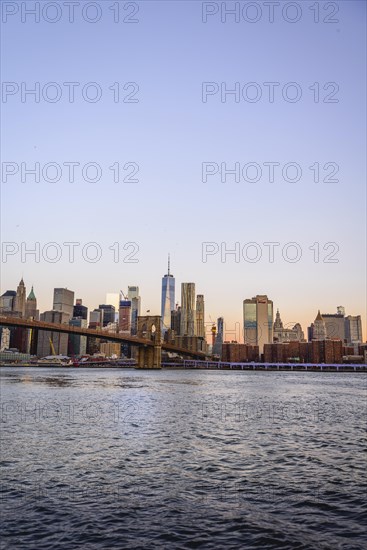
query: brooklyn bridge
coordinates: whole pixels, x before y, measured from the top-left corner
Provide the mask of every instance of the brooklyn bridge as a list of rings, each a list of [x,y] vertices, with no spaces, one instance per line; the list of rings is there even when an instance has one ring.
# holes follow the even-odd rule
[[[31,329],[36,340],[39,331],[46,331],[52,333],[63,333],[101,339],[130,345],[138,348],[138,359],[137,368],[161,368],[161,354],[162,350],[195,359],[205,359],[206,355],[204,352],[190,350],[167,343],[162,342],[161,331],[161,316],[138,316],[138,324],[137,335],[135,336],[122,332],[110,332],[97,329],[92,329],[72,326],[65,324],[60,324],[38,321],[15,317],[0,316],[0,327]]]

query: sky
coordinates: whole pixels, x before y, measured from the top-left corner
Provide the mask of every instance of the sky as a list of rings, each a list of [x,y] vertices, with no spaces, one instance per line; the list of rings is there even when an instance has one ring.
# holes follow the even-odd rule
[[[176,301],[180,302],[180,282],[196,282],[196,292],[205,295],[206,322],[223,315],[227,332],[243,325],[242,301],[258,294],[267,294],[287,326],[300,322],[305,331],[318,312],[333,313],[341,304],[349,315],[361,315],[366,338],[366,44],[366,2],[360,1],[318,2],[300,1],[275,3],[273,21],[266,2],[239,2],[157,1],[129,2],[106,0],[98,2],[75,1],[73,19],[67,2],[39,2],[39,17],[25,11],[37,9],[37,2],[2,2],[2,70],[1,291],[15,289],[22,275],[28,291],[33,284],[41,312],[52,308],[53,287],[67,287],[92,310],[105,300],[107,292],[127,291],[127,285],[139,285],[143,311],[160,314],[161,279],[167,270],[167,254],[171,253],[171,271],[176,279]],[[39,162],[39,177],[29,172]],[[39,96],[25,92],[39,87]]]

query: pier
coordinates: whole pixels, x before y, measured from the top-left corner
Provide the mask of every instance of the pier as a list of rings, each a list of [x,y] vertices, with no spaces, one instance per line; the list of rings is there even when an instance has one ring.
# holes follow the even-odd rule
[[[333,372],[367,372],[367,364],[323,364],[301,363],[233,363],[217,361],[185,360],[180,363],[175,363],[163,362],[161,367],[168,368],[201,369],[221,370],[264,371],[268,372],[281,371],[292,371]]]

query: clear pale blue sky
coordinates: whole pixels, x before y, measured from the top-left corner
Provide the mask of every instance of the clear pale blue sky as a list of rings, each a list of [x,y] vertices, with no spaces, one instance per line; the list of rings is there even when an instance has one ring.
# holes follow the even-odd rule
[[[202,23],[202,2],[139,2],[138,24],[112,23],[111,1],[99,2],[103,18],[95,24],[85,22],[76,8],[75,23],[68,23],[65,8],[60,23],[22,23],[18,13],[2,25],[2,80],[29,84],[74,81],[84,84],[95,80],[103,87],[103,97],[99,103],[85,103],[77,90],[74,105],[66,100],[66,88],[60,103],[21,101],[19,93],[2,104],[2,162],[28,163],[98,162],[104,171],[100,183],[86,183],[80,176],[71,184],[65,175],[58,183],[36,182],[29,176],[24,184],[17,175],[2,183],[2,241],[25,242],[31,248],[34,242],[99,242],[104,256],[96,265],[84,261],[78,248],[75,263],[69,264],[65,247],[62,261],[54,264],[29,258],[23,264],[19,254],[2,263],[1,291],[15,288],[22,274],[28,290],[33,283],[41,311],[50,308],[54,286],[70,287],[92,309],[105,300],[105,294],[139,284],[144,309],[160,312],[161,277],[166,271],[167,252],[171,252],[171,261],[179,302],[181,281],[196,281],[197,292],[205,294],[207,318],[223,315],[229,327],[242,322],[242,299],[266,293],[279,308],[284,323],[300,322],[305,330],[318,311],[335,312],[338,305],[344,305],[348,314],[361,314],[366,335],[366,216],[365,183],[366,178],[365,37],[366,3],[352,0],[338,2],[340,23],[314,23],[309,1],[298,2],[304,12],[299,23],[289,24],[276,11],[275,22],[270,25],[262,1],[263,17],[258,23],[221,23],[219,14]],[[218,176],[201,181],[201,163],[206,162],[299,162],[304,174],[298,183],[287,183],[278,177],[274,183],[222,182]],[[234,82],[298,82],[304,93],[299,103],[285,103],[277,89],[275,102],[221,102],[218,95],[201,103],[202,81],[227,82],[230,89]],[[264,257],[257,263],[235,262],[231,255],[221,264],[219,253],[202,263],[201,250],[204,241],[226,244],[277,241],[283,245],[294,240],[303,248],[303,258],[296,264],[285,262],[278,248],[273,264]],[[134,161],[140,165],[139,183],[113,183],[109,167],[115,162]],[[138,104],[114,103],[108,87],[118,81],[139,83]],[[130,240],[139,244],[138,263],[115,263],[108,247],[118,240],[122,245]],[[315,103],[309,85],[333,81],[339,83],[338,103]],[[318,241],[321,246],[331,241],[339,244],[338,263],[315,263],[308,247]],[[339,183],[314,183],[309,166],[315,163],[337,162]],[[327,13],[320,1],[322,18]]]

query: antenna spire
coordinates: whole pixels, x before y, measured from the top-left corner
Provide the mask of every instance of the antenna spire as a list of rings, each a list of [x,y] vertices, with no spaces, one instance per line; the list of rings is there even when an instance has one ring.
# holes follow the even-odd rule
[[[168,253],[168,275],[170,275],[170,253]]]

